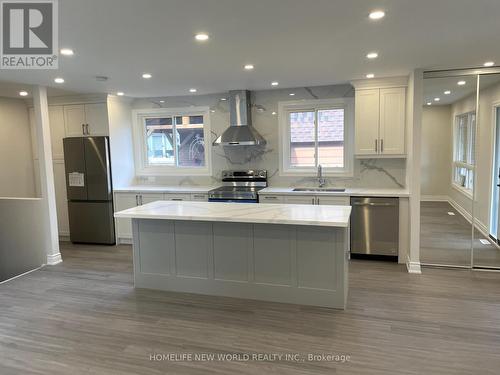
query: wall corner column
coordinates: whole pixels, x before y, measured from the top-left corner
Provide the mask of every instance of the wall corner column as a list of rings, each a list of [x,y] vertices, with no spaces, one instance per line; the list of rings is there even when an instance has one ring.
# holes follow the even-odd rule
[[[49,118],[47,94],[46,87],[40,86],[33,86],[33,99],[35,119],[35,124],[40,173],[40,188],[43,201],[43,224],[45,235],[46,264],[53,265],[62,262],[59,245],[58,229],[56,205],[52,152]]]
[[[409,227],[410,240],[408,258],[406,264],[409,273],[421,274],[420,255],[420,211],[421,189],[421,144],[422,122],[423,88],[423,70],[417,69],[412,72],[409,77],[408,96],[407,126],[408,132],[408,148],[407,171],[407,184],[410,192],[409,203],[410,214]]]

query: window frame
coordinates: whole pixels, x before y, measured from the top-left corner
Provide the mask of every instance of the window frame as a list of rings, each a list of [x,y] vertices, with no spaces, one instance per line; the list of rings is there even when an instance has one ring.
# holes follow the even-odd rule
[[[474,153],[475,147],[470,140],[473,139],[476,144],[476,130],[477,122],[475,109],[464,113],[459,113],[454,116],[453,131],[453,141],[451,181],[452,187],[464,194],[471,199],[473,198],[473,193],[476,170],[476,162]],[[467,141],[466,150],[474,164],[471,164],[467,161],[465,162],[458,160],[458,153],[460,148],[458,144],[459,138],[459,122],[461,117],[466,117]],[[471,189],[461,185],[456,182],[456,172],[457,168],[464,168],[473,172],[472,181],[473,185]],[[473,130],[471,124],[472,117],[474,114],[474,128]]]
[[[317,173],[317,166],[305,167],[295,167],[290,164],[290,136],[289,115],[291,112],[304,111],[312,111],[316,112],[320,110],[335,109],[344,109],[344,168],[323,167],[323,173],[325,176],[342,177],[353,177],[354,151],[354,98],[338,98],[334,99],[301,100],[293,101],[283,101],[278,103],[279,129],[279,174],[282,176],[315,176]],[[315,116],[315,134],[318,131],[317,116]],[[316,154],[318,140],[316,136]]]
[[[137,109],[132,111],[133,123],[133,139],[134,153],[135,171],[137,176],[212,176],[212,149],[210,119],[210,111],[208,106],[201,107],[160,108],[146,109]],[[205,142],[205,166],[202,167],[169,165],[152,165],[148,163],[147,148],[147,142],[145,124],[144,119],[150,117],[172,117],[173,120],[176,116],[199,116],[203,115],[203,134]]]

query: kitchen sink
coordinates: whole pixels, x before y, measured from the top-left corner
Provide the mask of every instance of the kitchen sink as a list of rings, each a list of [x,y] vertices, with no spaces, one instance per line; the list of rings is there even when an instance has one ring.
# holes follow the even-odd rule
[[[296,192],[344,192],[347,190],[344,188],[294,188],[293,191]]]

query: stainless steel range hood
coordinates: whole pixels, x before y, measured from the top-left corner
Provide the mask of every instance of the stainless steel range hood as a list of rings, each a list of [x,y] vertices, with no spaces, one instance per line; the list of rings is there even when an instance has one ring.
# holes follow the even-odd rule
[[[218,137],[214,144],[225,146],[240,146],[265,145],[266,143],[265,139],[252,127],[251,118],[251,108],[250,91],[244,90],[235,90],[229,92],[230,118],[230,127],[224,131],[222,135]]]

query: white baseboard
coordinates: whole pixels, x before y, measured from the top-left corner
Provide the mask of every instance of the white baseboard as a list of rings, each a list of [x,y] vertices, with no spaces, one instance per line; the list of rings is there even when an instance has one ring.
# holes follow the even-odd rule
[[[449,201],[449,197],[445,195],[422,195],[421,197],[421,201],[442,201],[446,202]]]
[[[118,245],[123,244],[129,245],[133,244],[133,240],[130,238],[117,238],[117,241],[116,241]]]
[[[54,265],[58,264],[62,262],[62,257],[60,253],[56,253],[58,254],[53,254],[47,255],[47,265]]]
[[[406,268],[407,266],[408,273],[415,274],[421,274],[421,266],[420,262],[412,262],[408,259],[406,263]]]
[[[19,275],[13,277],[9,279],[5,280],[1,282],[0,281],[0,285],[16,279],[31,273],[38,270],[42,268],[44,266],[41,266],[34,269],[23,273]]]

